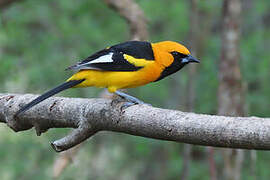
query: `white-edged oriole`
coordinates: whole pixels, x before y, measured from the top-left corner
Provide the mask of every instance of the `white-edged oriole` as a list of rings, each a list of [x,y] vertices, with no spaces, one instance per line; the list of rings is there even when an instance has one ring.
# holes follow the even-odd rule
[[[184,46],[178,43],[170,41],[164,41],[156,43],[151,43],[143,41],[130,41],[122,43],[107,48],[97,52],[80,62],[66,69],[74,70],[78,71],[73,75],[64,83],[38,97],[20,109],[16,114],[16,116],[44,100],[66,89],[74,87],[89,87],[94,86],[96,87],[107,88],[109,92],[114,93],[125,99],[131,103],[136,104],[143,103],[143,102],[134,97],[128,95],[122,92],[118,91],[118,89],[131,88],[144,85],[149,83],[158,81],[173,73],[175,73],[189,63],[199,63],[199,60],[191,56],[189,50]]]

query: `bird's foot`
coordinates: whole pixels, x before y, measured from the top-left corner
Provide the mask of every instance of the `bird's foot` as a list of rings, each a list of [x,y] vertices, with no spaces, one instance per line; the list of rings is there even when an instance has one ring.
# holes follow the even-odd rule
[[[129,107],[134,106],[132,105],[137,105],[135,103],[131,102],[124,102],[121,106],[120,108],[121,110],[122,111],[128,108]]]
[[[115,94],[124,99],[129,102],[125,102],[121,107],[121,110],[123,110],[131,106],[139,104],[143,104],[151,106],[151,104],[144,103],[144,102],[134,97],[120,91],[116,91]]]

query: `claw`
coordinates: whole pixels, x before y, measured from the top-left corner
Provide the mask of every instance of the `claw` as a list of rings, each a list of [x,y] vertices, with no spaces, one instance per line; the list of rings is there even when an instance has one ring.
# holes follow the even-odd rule
[[[124,104],[120,107],[121,111],[122,111],[128,108],[129,107],[134,106],[132,105],[137,105],[135,103],[131,102],[127,102],[123,103]]]

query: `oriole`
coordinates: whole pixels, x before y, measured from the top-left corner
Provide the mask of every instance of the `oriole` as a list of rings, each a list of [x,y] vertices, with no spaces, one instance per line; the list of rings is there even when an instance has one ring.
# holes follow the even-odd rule
[[[118,89],[131,88],[144,85],[149,83],[158,81],[173,73],[175,73],[189,63],[200,63],[197,59],[191,56],[189,50],[184,46],[178,43],[170,41],[164,41],[156,43],[151,43],[143,41],[130,41],[122,43],[107,48],[97,52],[80,62],[66,69],[74,70],[78,71],[73,75],[64,83],[38,97],[20,109],[16,114],[17,115],[25,111],[44,100],[66,89],[73,87],[89,87],[94,86],[96,87],[107,88],[109,92],[114,93],[133,103],[137,104],[143,102],[134,97],[128,95],[122,92],[118,91]]]

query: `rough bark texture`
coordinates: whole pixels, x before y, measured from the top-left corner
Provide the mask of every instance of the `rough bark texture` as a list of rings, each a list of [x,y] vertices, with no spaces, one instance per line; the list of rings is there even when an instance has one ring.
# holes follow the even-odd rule
[[[200,145],[235,148],[255,149],[270,150],[270,118],[244,117],[231,117],[208,115],[198,114],[157,108],[146,105],[135,105],[121,111],[122,102],[105,99],[90,99],[70,98],[54,97],[50,98],[15,118],[14,115],[17,110],[37,96],[28,94],[24,95],[8,94],[0,94],[0,122],[5,123],[16,132],[30,129],[34,126],[38,135],[46,131],[50,128],[63,128],[68,127],[75,128],[71,134],[59,140],[52,142],[53,148],[57,151],[62,151],[70,148],[80,143],[97,132],[102,130],[120,132],[138,136],[142,136],[152,138]]]
[[[113,9],[114,9],[128,22],[130,30],[131,38],[129,39],[136,40],[147,40],[148,38],[147,25],[147,21],[142,10],[141,9],[133,0],[104,0],[104,1],[107,5]]]
[[[239,63],[239,59],[240,55],[239,50],[240,25],[241,7],[241,0],[224,0],[223,6],[222,25],[222,41],[221,58],[219,70],[219,76],[220,80],[218,100],[219,100],[219,108],[218,113],[219,115],[234,116],[244,116],[244,100],[243,93],[244,95],[243,85],[241,81],[241,75]],[[240,179],[242,162],[243,160],[243,154],[242,150],[225,150],[223,154],[224,160],[224,175],[226,180],[236,180]]]

